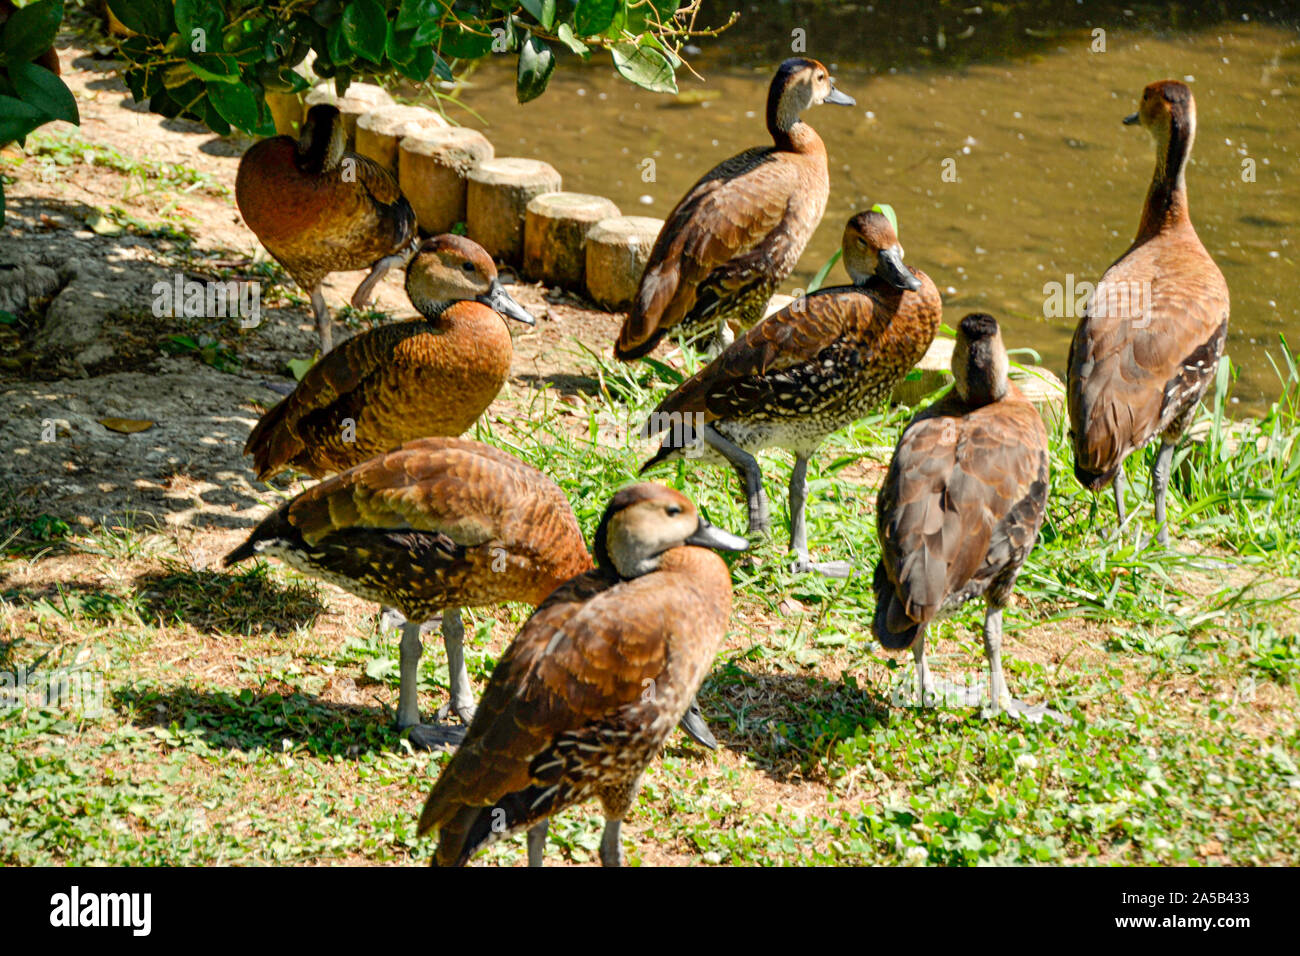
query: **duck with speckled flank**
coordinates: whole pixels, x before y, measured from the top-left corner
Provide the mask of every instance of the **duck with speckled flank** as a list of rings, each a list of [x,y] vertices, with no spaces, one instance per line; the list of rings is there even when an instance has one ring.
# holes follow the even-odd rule
[[[622,866],[621,825],[635,799],[643,773],[693,699],[727,630],[733,591],[728,566],[709,549],[744,550],[746,540],[706,524],[688,497],[661,485],[644,482],[616,492],[605,511],[595,539],[596,568],[558,589],[537,609],[499,661],[466,736],[429,795],[419,821],[419,833],[438,832],[434,865],[465,865],[478,850],[512,832],[527,829],[529,865],[540,865],[550,816],[593,797],[601,800],[607,823],[599,851],[603,865]]]
[[[850,218],[842,235],[843,262],[854,284],[818,290],[762,321],[659,403],[642,430],[644,438],[669,430],[658,452],[642,469],[684,456],[735,468],[747,488],[750,535],[765,534],[770,524],[761,472],[754,455],[763,448],[785,448],[796,456],[790,483],[791,546],[797,573],[812,570],[841,578],[851,572],[847,561],[812,563],[808,553],[805,518],[806,472],[809,458],[828,435],[875,410],[922,357],[935,336],[941,320],[942,302],[933,281],[923,272],[906,266],[894,227],[883,213],[869,210]]]

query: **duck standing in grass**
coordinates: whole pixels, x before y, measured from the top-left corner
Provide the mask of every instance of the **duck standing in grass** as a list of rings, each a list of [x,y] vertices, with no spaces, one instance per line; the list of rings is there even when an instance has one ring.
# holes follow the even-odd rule
[[[1001,667],[1002,610],[1010,599],[1020,569],[1035,542],[1044,517],[1049,485],[1049,457],[1046,431],[1037,410],[1008,379],[1008,361],[997,323],[990,315],[970,314],[961,321],[951,366],[956,384],[947,395],[916,416],[901,435],[877,501],[877,523],[882,553],[873,578],[877,604],[873,627],[876,635],[886,649],[912,648],[921,694],[930,688],[925,655],[926,630],[932,621],[977,597],[985,598],[984,644],[990,670],[990,695],[994,712],[1002,708],[1034,720],[1049,712],[1041,705],[1030,707],[1008,696]]]
[[[608,504],[595,538],[596,568],[559,588],[537,609],[499,661],[464,740],[434,785],[419,820],[419,833],[438,831],[434,865],[465,865],[478,850],[508,834],[527,828],[529,865],[540,865],[550,816],[595,796],[601,800],[607,821],[599,852],[604,866],[622,865],[621,824],[636,797],[643,773],[693,699],[727,630],[733,590],[727,565],[708,549],[744,550],[746,541],[705,523],[687,497],[660,485],[642,483],[619,491]]]
[[[814,59],[792,58],[782,62],[770,86],[765,120],[774,145],[751,148],[721,163],[699,180],[670,212],[654,246],[631,310],[614,347],[617,358],[627,361],[647,355],[670,330],[688,339],[715,329],[719,349],[730,341],[729,321],[747,330],[763,316],[770,296],[793,269],[824,212],[829,192],[827,156],[822,139],[800,116],[810,107],[822,103],[854,105],[855,99],[837,90],[826,68]]]
[[[390,174],[371,160],[346,150],[346,134],[337,106],[322,104],[309,109],[298,138],[280,135],[256,143],[241,157],[236,180],[236,201],[243,219],[274,258],[284,267],[297,284],[310,295],[322,353],[332,349],[332,326],[320,285],[329,272],[371,269],[352,296],[353,307],[362,308],[387,270],[408,260],[417,237],[415,213]]]
[[[1124,119],[1125,124],[1143,124],[1156,142],[1156,165],[1135,240],[1123,256],[1105,272],[1074,335],[1068,359],[1067,392],[1077,479],[1092,492],[1113,485],[1119,529],[1126,523],[1123,465],[1127,456],[1160,436],[1161,442],[1152,469],[1158,543],[1168,545],[1166,495],[1174,449],[1214,377],[1224,347],[1229,316],[1229,293],[1223,276],[1197,236],[1189,215],[1185,171],[1196,131],[1196,107],[1187,85],[1170,80],[1150,84],[1144,91],[1139,112]]]
[[[266,480],[289,467],[318,478],[347,469],[417,438],[460,435],[472,426],[495,398],[508,377],[514,350],[503,316],[532,326],[536,321],[501,287],[493,260],[481,246],[465,237],[442,235],[424,241],[406,269],[406,292],[423,318],[387,324],[356,335],[313,365],[292,393],[264,415],[248,438],[244,454],[252,455],[258,479]]]
[[[816,571],[841,578],[851,573],[848,562],[812,563],[808,551],[805,514],[808,460],[827,435],[874,411],[926,352],[939,327],[943,308],[936,286],[926,274],[905,265],[894,226],[884,213],[876,210],[856,214],[846,225],[842,239],[843,262],[854,284],[823,289],[803,297],[758,324],[659,403],[642,430],[643,438],[667,431],[658,453],[645,464],[643,471],[660,462],[685,457],[735,468],[747,488],[750,535],[765,534],[771,522],[756,454],[761,448],[778,447],[791,451],[796,458],[789,485],[790,549],[796,556],[795,572]]]
[[[578,523],[562,491],[549,478],[509,454],[482,443],[456,438],[431,438],[412,442],[313,486],[264,519],[245,542],[224,558],[226,567],[258,555],[279,558],[301,572],[329,582],[363,598],[400,609],[408,621],[402,625],[398,722],[416,746],[431,748],[458,741],[464,728],[421,723],[418,705],[418,665],[422,653],[421,622],[440,618],[449,669],[450,699],[448,707],[467,725],[474,715],[474,697],[465,662],[460,608],[489,606],[509,601],[537,605],[559,585],[590,569],[591,563]]]

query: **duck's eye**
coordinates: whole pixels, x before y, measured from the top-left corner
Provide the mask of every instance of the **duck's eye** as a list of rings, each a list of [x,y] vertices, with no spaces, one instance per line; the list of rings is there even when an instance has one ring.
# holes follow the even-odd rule
[[[858,237],[857,240],[858,245],[864,248],[868,245],[867,240],[863,237]]]
[[[682,513],[682,507],[675,505],[671,505],[666,507],[666,514],[671,517],[674,517]]]
[[[826,77],[824,73],[818,73],[816,77],[817,81],[820,82],[825,81]]]
[[[476,271],[476,267],[474,263],[469,261],[465,261],[462,266],[462,270],[468,273],[472,273]]]

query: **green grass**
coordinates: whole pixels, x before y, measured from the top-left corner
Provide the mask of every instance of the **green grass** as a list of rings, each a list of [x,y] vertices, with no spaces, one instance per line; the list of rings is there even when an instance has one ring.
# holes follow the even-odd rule
[[[884,409],[832,438],[812,466],[809,532],[815,554],[851,558],[865,573],[846,582],[790,575],[785,549],[787,457],[763,455],[776,532],[733,568],[737,596],[732,631],[700,698],[724,750],[713,756],[675,735],[652,769],[624,838],[630,862],[691,864],[1272,863],[1300,861],[1300,722],[1297,620],[1300,437],[1295,368],[1286,364],[1284,398],[1264,417],[1227,427],[1232,375],[1226,366],[1205,409],[1209,440],[1180,447],[1169,497],[1175,544],[1193,555],[1136,547],[1138,531],[1152,531],[1144,454],[1128,466],[1136,527],[1119,542],[1101,539],[1114,507],[1075,484],[1064,427],[1055,425],[1049,517],[1007,615],[1006,671],[1013,694],[1063,710],[1074,723],[1023,724],[960,706],[916,710],[897,700],[910,680],[910,657],[885,654],[871,638],[875,487],[909,409]],[[106,705],[99,715],[32,705],[0,713],[0,863],[407,863],[427,861],[431,844],[415,837],[415,818],[445,756],[413,753],[392,725],[397,683],[397,642],[375,633],[372,608],[273,563],[229,573],[193,566],[171,532],[130,517],[91,532],[57,516],[13,508],[0,533],[0,670],[89,666],[105,677]],[[614,365],[575,345],[565,365],[582,372],[573,390],[509,388],[477,436],[515,452],[559,481],[589,537],[611,492],[633,480],[650,447],[634,438],[637,426],[680,372],[658,363]],[[711,521],[734,531],[746,526],[736,477],[689,461],[650,474],[691,494]],[[932,667],[946,678],[978,681],[983,672],[979,604],[932,628]],[[515,607],[469,614],[471,676],[480,686],[528,609]],[[594,862],[601,825],[594,805],[553,820],[549,859]],[[447,667],[433,641],[420,675],[425,709],[446,699]],[[522,837],[487,850],[487,862],[520,863]]]

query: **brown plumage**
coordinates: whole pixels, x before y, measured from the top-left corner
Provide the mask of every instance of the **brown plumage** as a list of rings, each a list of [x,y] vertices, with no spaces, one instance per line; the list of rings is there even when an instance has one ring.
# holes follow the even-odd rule
[[[916,416],[901,435],[877,501],[877,523],[882,552],[873,580],[877,601],[873,630],[885,648],[913,648],[920,685],[928,689],[924,653],[927,624],[975,597],[986,600],[985,645],[990,667],[990,695],[995,709],[1003,706],[1029,716],[1042,715],[1044,708],[1029,709],[1007,697],[1001,669],[1001,611],[1010,598],[1019,570],[1035,542],[1043,520],[1048,491],[1049,461],[1046,430],[1035,408],[1007,378],[1008,362],[996,321],[990,316],[972,313],[961,321],[952,367],[957,382],[949,394]]]
[[[327,273],[371,269],[352,297],[352,305],[361,308],[388,269],[406,260],[417,237],[414,212],[391,175],[368,158],[346,151],[346,134],[337,107],[321,103],[309,110],[298,139],[278,135],[255,144],[241,157],[236,180],[236,201],[244,220],[273,257],[283,265],[297,284],[310,295],[323,353],[332,348],[332,327],[320,286]]]
[[[410,442],[397,451],[378,457],[310,488],[267,517],[224,561],[227,566],[257,555],[275,556],[306,574],[326,580],[364,598],[400,609],[409,621],[403,628],[400,725],[417,727],[411,739],[426,746],[446,742],[440,728],[420,727],[415,683],[420,650],[419,624],[442,614],[452,688],[452,708],[468,722],[474,707],[464,663],[458,609],[515,601],[536,605],[559,585],[592,567],[578,524],[562,491],[546,476],[507,453],[475,441],[453,438],[431,438]]]
[[[1105,272],[1073,337],[1068,362],[1068,395],[1076,475],[1084,486],[1096,492],[1113,483],[1120,527],[1125,523],[1122,465],[1127,456],[1159,436],[1162,441],[1153,469],[1159,542],[1168,543],[1165,497],[1174,445],[1186,428],[1214,375],[1224,346],[1229,315],[1229,294],[1224,278],[1195,233],[1188,211],[1185,170],[1196,130],[1196,106],[1190,90],[1178,81],[1162,81],[1146,87],[1139,112],[1125,119],[1125,124],[1142,123],[1156,140],[1157,160],[1136,238],[1125,254]]]
[[[748,150],[717,165],[690,189],[668,216],[653,249],[635,300],[615,346],[616,357],[628,361],[649,353],[666,333],[676,328],[686,338],[715,327],[724,345],[728,320],[747,329],[762,317],[769,299],[781,281],[791,273],[824,212],[829,186],[825,146],[816,131],[799,117],[808,107],[822,103],[852,105],[855,100],[837,90],[825,67],[813,59],[791,58],[782,63],[769,89],[766,120],[775,145]]]
[[[643,436],[668,432],[659,450],[643,469],[665,460],[685,457],[734,467],[746,484],[751,535],[765,533],[769,524],[767,503],[755,454],[763,448],[778,447],[791,451],[797,459],[790,483],[791,549],[797,556],[796,570],[815,569],[842,577],[850,570],[846,562],[814,564],[808,558],[805,517],[807,461],[827,435],[870,413],[889,397],[894,387],[923,356],[938,330],[943,306],[934,282],[924,273],[902,264],[902,249],[890,221],[880,212],[863,212],[849,219],[842,240],[844,263],[854,284],[821,290],[800,299],[758,324],[658,404],[643,430]]]
[[[559,588],[535,612],[498,662],[464,742],[443,770],[420,815],[419,833],[438,830],[437,865],[465,865],[478,849],[518,829],[529,828],[529,863],[540,865],[548,817],[595,796],[602,801],[607,823],[600,854],[605,865],[620,865],[619,828],[635,797],[643,772],[690,704],[726,631],[733,593],[726,563],[704,548],[744,549],[745,541],[705,524],[687,497],[662,486],[642,483],[618,492],[608,505],[596,537],[597,568]]]
[[[318,478],[343,470],[416,438],[459,435],[470,427],[498,394],[508,375],[514,351],[502,314],[531,325],[535,320],[502,289],[491,257],[476,243],[463,237],[444,235],[425,240],[408,266],[405,289],[423,318],[380,326],[351,338],[314,365],[291,394],[262,417],[244,447],[262,481],[290,467]]]

